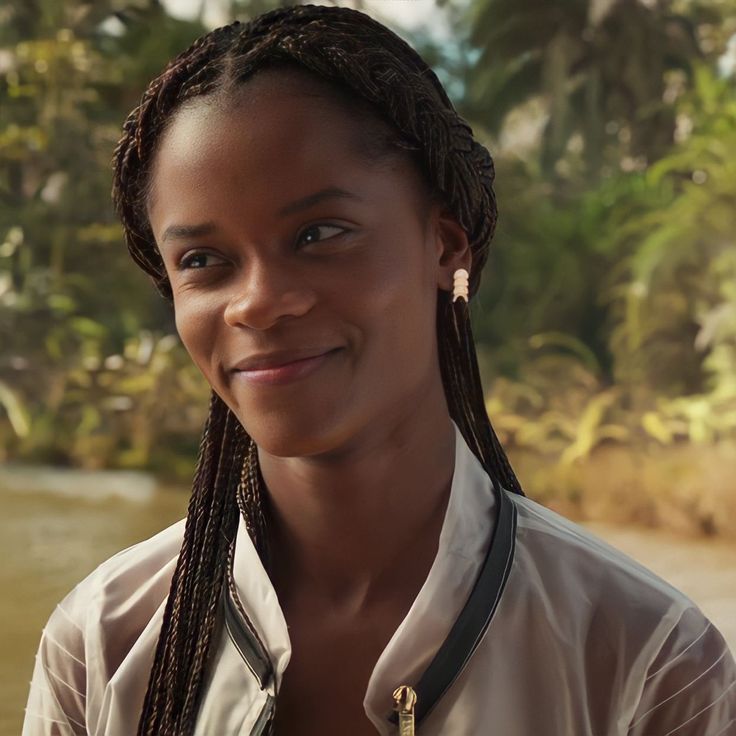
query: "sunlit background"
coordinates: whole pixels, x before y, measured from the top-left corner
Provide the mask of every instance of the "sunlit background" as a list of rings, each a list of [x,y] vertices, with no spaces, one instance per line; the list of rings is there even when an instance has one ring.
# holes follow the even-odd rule
[[[434,68],[457,107],[495,157],[500,220],[480,294],[471,307],[489,413],[529,496],[582,523],[656,571],[694,599],[736,646],[736,0],[369,0],[349,3],[383,21],[415,46]],[[129,258],[109,202],[110,160],[124,118],[164,63],[207,29],[278,6],[267,0],[0,0],[0,583],[1,662],[0,736],[18,733],[40,630],[56,602],[101,560],[183,516],[209,390],[179,343],[170,310]]]

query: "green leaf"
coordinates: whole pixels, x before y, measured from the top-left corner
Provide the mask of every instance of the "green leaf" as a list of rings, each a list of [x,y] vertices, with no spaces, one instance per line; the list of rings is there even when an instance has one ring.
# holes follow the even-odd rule
[[[14,432],[20,437],[27,437],[30,431],[30,417],[21,400],[18,394],[12,390],[7,383],[0,381],[0,405],[5,409]]]

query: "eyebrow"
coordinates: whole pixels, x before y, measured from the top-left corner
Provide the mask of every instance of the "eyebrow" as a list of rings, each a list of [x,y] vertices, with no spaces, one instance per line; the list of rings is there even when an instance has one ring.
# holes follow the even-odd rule
[[[162,237],[162,243],[169,239],[184,239],[198,237],[212,233],[216,229],[214,222],[211,221],[195,225],[172,225],[166,228]]]
[[[328,199],[337,198],[350,199],[362,202],[362,198],[356,194],[339,187],[327,187],[317,192],[297,200],[286,205],[279,210],[277,214],[283,216],[306,209],[320,202]]]
[[[277,211],[278,216],[283,217],[307,209],[325,200],[338,198],[359,201],[363,201],[362,197],[354,193],[339,187],[328,187],[287,204]],[[216,230],[216,224],[212,221],[194,225],[172,225],[166,228],[161,239],[162,243],[169,239],[185,239],[199,237],[210,234]]]

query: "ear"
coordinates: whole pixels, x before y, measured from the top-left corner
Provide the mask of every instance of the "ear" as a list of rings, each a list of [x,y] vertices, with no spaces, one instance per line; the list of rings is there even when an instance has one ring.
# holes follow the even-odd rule
[[[469,273],[471,269],[472,255],[467,234],[456,218],[445,205],[436,203],[432,208],[431,220],[432,226],[432,234],[437,260],[437,285],[439,289],[452,292],[453,288],[453,273],[460,268],[465,268]]]

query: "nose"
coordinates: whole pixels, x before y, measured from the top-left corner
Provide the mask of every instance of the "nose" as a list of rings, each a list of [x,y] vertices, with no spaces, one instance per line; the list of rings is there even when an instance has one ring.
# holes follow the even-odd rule
[[[283,260],[258,258],[252,260],[244,266],[244,275],[235,282],[236,286],[225,308],[224,319],[229,326],[244,326],[258,330],[266,330],[281,320],[305,315],[312,309],[317,299],[316,292],[307,282],[302,272],[293,264],[285,264]]]

